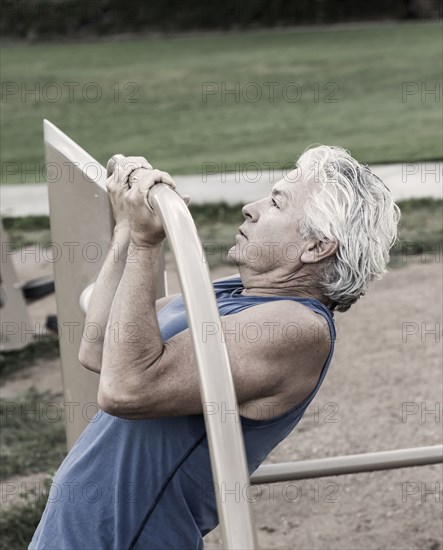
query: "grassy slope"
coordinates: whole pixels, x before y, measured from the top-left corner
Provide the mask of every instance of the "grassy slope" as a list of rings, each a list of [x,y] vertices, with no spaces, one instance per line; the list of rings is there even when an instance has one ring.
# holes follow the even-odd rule
[[[438,24],[393,24],[329,32],[286,30],[278,33],[266,31],[208,36],[163,38],[92,44],[48,44],[7,47],[3,52],[2,79],[30,88],[52,82],[58,83],[62,92],[60,102],[35,101],[31,95],[22,98],[20,93],[3,101],[2,162],[43,163],[42,118],[49,118],[103,163],[117,150],[125,154],[144,154],[156,165],[174,173],[199,173],[203,162],[226,163],[227,169],[237,169],[236,163],[259,162],[277,162],[280,166],[290,162],[309,144],[319,142],[346,146],[361,162],[381,162],[441,158],[440,104],[430,95],[423,103],[419,93],[402,103],[402,83],[408,82],[426,83],[429,89],[440,78],[441,34]],[[259,102],[245,101],[241,95],[238,102],[231,95],[221,102],[220,93],[202,101],[203,82],[225,83],[228,88],[239,82],[242,90],[249,81],[261,85],[263,96]],[[80,91],[88,81],[100,85],[103,97],[97,102],[87,102]],[[302,98],[296,102],[285,101],[281,86],[294,81],[302,87]],[[328,82],[336,83],[338,103],[324,102],[328,91],[321,88]],[[135,103],[123,102],[130,91],[122,89],[130,81],[138,85]],[[278,82],[274,101],[270,101],[265,82]],[[64,82],[78,82],[72,102]],[[119,101],[114,101],[114,93],[110,88],[117,81],[120,87]],[[312,84],[319,82],[319,101],[315,101]],[[7,177],[9,183],[19,182],[22,176]],[[26,181],[33,182],[37,178],[31,174]],[[36,180],[45,181],[41,172]]]

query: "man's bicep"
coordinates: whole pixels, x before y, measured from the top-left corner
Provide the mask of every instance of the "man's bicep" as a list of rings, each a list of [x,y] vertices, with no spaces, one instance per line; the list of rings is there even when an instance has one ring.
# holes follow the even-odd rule
[[[326,350],[312,339],[311,324],[319,317],[303,305],[285,301],[263,303],[238,313],[221,317],[222,328],[207,324],[197,332],[204,346],[209,338],[225,338],[237,400],[240,405],[256,400],[272,398],[276,401],[294,398],[297,402],[308,394],[318,379],[319,369],[311,367],[321,367],[326,356]],[[199,376],[189,327],[164,342],[163,352],[154,364],[150,366],[127,389],[127,394],[119,415],[128,418],[156,418],[200,414],[204,411],[199,388]],[[319,362],[316,356],[318,352],[324,355]]]
[[[240,404],[257,399],[273,397],[282,391],[287,371],[288,355],[282,347],[282,341],[277,332],[272,338],[267,333],[266,321],[247,311],[222,317],[222,331],[217,327],[203,327],[199,333],[203,347],[210,338],[225,339],[238,403]],[[165,344],[163,353],[156,363],[146,371],[146,383],[143,384],[136,409],[138,417],[176,416],[203,413],[203,408],[199,388],[199,377],[190,330],[186,329],[168,340]]]

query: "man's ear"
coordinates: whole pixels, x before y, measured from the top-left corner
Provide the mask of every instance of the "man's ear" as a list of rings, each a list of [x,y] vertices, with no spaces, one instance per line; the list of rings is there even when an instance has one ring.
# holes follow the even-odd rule
[[[338,248],[338,241],[328,241],[311,241],[307,246],[305,250],[302,254],[300,258],[302,263],[315,263],[320,261],[335,254]]]

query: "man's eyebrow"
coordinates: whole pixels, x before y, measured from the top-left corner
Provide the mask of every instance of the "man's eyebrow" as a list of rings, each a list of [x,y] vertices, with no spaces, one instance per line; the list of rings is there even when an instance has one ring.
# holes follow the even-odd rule
[[[289,203],[291,198],[289,194],[286,190],[275,189],[272,189],[271,194],[272,197],[278,196],[283,197]]]

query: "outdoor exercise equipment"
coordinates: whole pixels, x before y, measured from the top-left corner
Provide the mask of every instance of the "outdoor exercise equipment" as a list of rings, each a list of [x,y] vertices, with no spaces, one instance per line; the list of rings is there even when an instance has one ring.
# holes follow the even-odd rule
[[[54,292],[54,280],[52,276],[45,276],[19,283],[12,259],[12,254],[14,247],[5,230],[2,221],[0,235],[1,256],[0,277],[0,302],[1,330],[0,351],[14,351],[19,350],[34,342],[33,336],[39,336],[39,332],[36,327],[32,325],[27,309],[27,305]]]
[[[72,404],[77,405],[83,414],[67,418],[68,447],[72,445],[87,423],[89,407],[97,402],[98,375],[82,368],[78,361],[78,353],[89,300],[97,277],[109,246],[113,227],[112,210],[106,190],[106,171],[101,165],[50,122],[44,121],[47,169],[55,169],[60,176],[48,180],[52,240],[62,245],[73,244],[83,253],[72,258],[66,253],[54,266],[62,368],[65,398],[72,411]],[[225,342],[218,338],[202,343],[197,330],[204,322],[215,323],[221,333],[222,326],[204,253],[190,213],[178,193],[165,184],[157,184],[149,190],[148,200],[153,209],[161,218],[177,267],[198,366],[202,401],[206,403],[225,403],[228,411],[238,410]],[[424,447],[260,466],[249,481],[243,438],[238,413],[225,415],[223,423],[220,416],[211,414],[204,408],[213,477],[217,487],[246,487],[248,483],[271,483],[282,481],[433,464],[443,462],[443,446]],[[221,499],[221,490],[216,495],[224,548],[256,548],[256,538],[248,499]],[[160,267],[158,297],[165,294],[164,266]],[[90,254],[92,248],[97,252],[95,262]],[[64,333],[65,325],[73,331]]]

